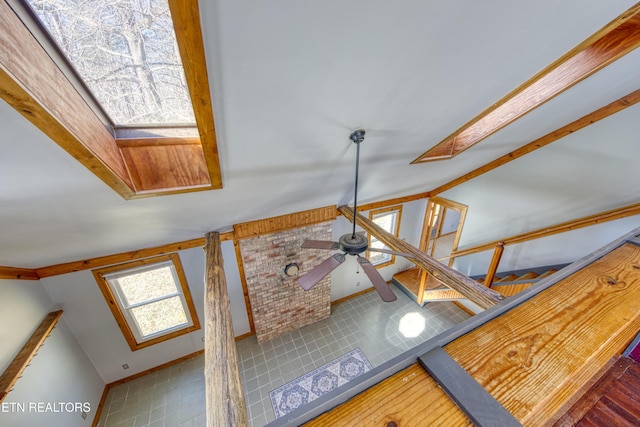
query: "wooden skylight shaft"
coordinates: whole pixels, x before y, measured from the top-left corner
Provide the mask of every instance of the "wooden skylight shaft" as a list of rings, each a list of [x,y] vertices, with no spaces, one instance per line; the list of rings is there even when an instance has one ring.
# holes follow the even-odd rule
[[[640,89],[639,89],[588,114],[537,139],[486,164],[482,166],[432,190],[430,194],[432,197],[466,182],[519,158],[534,151],[544,147],[565,137],[586,127],[606,118],[640,102]]]
[[[205,54],[198,1],[168,0],[178,45],[194,111],[194,113],[212,188],[217,189],[222,188],[222,180],[217,143],[210,87],[205,59]]]
[[[43,320],[23,347],[0,377],[0,402],[6,397],[20,377],[35,355],[55,326],[63,312],[63,309],[49,313]]]
[[[0,97],[45,134],[125,199],[216,189],[222,188],[222,183],[215,129],[201,29],[198,2],[194,0],[179,1],[170,0],[169,4],[198,130],[198,147],[176,135],[166,136],[166,128],[160,128],[156,136],[153,128],[145,129],[146,138],[165,138],[170,144],[130,145],[117,129],[105,125],[43,46],[44,41],[34,35],[36,23],[24,25],[25,13],[19,11],[25,6],[18,0],[0,1],[0,73]],[[123,154],[121,144],[127,153]]]
[[[447,286],[459,292],[471,301],[483,308],[488,308],[496,304],[504,299],[503,295],[480,284],[466,276],[440,263],[423,252],[393,235],[387,232],[379,226],[361,214],[357,214],[357,219],[358,225],[366,231],[372,234],[394,251],[410,254],[413,256],[410,260],[420,267],[428,272]],[[346,206],[342,206],[337,209],[343,216],[352,222],[354,221],[353,208]]]
[[[633,6],[607,25],[510,93],[414,160],[412,164],[438,160],[449,159],[486,138],[492,134],[618,59],[640,46],[640,3]]]

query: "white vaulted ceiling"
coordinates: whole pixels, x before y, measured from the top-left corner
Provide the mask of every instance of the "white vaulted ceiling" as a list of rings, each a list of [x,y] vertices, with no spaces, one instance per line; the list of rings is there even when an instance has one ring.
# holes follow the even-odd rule
[[[224,189],[126,201],[9,106],[0,100],[0,265],[32,268],[191,239],[213,230],[226,231],[236,223],[329,205],[352,203],[355,148],[348,138],[351,131],[362,126],[368,132],[361,149],[360,201],[375,201],[428,191],[640,88],[640,52],[636,50],[451,160],[414,165],[410,162],[632,6],[634,1],[543,0],[530,2],[460,0],[456,2],[416,1],[260,1],[208,0],[199,2]],[[640,185],[632,180],[620,188],[608,188],[607,205],[629,202],[629,187]],[[610,129],[630,129],[637,120],[636,114],[618,114],[606,119]],[[587,128],[572,136],[587,144],[607,144],[599,130]],[[615,159],[640,155],[639,147],[634,153],[610,153]],[[580,159],[597,165],[601,152]],[[549,191],[548,183],[531,183],[542,191]]]

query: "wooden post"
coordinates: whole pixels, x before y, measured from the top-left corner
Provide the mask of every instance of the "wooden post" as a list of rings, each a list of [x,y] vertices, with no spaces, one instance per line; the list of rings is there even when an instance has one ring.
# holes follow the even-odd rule
[[[419,289],[418,287],[417,301],[416,301],[418,305],[422,305],[424,300],[424,294],[426,286],[427,276],[428,275],[427,271],[422,269],[421,271]]]
[[[496,272],[505,246],[505,242],[501,241],[502,242],[498,242],[495,248],[493,256],[488,269],[487,273],[485,277],[484,284],[485,286],[490,288],[495,277]]]
[[[451,268],[439,262],[418,249],[393,235],[387,232],[376,224],[360,214],[357,214],[358,222],[361,228],[373,235],[393,250],[414,255],[410,259],[418,266],[426,271],[447,286],[459,292],[471,301],[483,308],[489,308],[506,298],[503,295],[478,283],[470,278]],[[346,206],[338,207],[338,210],[343,216],[353,222],[354,218],[353,208]]]
[[[206,427],[248,426],[248,420],[246,406],[240,380],[234,336],[231,320],[230,305],[223,266],[223,260],[219,232],[211,232],[206,235],[205,253],[206,255],[205,284],[205,366],[204,370],[206,386]]]

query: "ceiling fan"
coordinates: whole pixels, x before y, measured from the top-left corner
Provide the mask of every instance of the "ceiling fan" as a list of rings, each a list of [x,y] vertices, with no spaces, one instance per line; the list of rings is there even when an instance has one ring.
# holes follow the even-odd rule
[[[359,264],[384,302],[394,302],[397,298],[387,283],[370,261],[359,254],[366,251],[392,254],[404,256],[404,254],[390,250],[368,247],[368,237],[356,232],[356,226],[357,218],[354,216],[352,233],[342,235],[337,241],[305,240],[301,247],[304,248],[330,250],[338,250],[342,252],[334,254],[299,278],[298,283],[305,291],[310,289],[345,261],[346,255],[356,256]],[[359,163],[360,143],[364,140],[365,130],[357,129],[349,137],[356,145],[355,187],[354,194],[354,213],[357,212],[357,198]]]

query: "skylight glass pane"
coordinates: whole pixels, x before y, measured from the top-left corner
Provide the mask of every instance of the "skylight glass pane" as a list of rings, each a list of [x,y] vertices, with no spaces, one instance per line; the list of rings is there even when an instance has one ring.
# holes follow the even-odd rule
[[[131,310],[143,338],[153,334],[167,330],[178,326],[187,324],[187,318],[180,297],[176,296],[153,303],[137,307]]]
[[[179,291],[170,267],[166,266],[156,269],[135,273],[118,278],[117,283],[121,291],[125,301],[124,302],[126,306],[140,303],[168,295],[176,294]]]
[[[89,89],[116,126],[149,126],[194,125],[195,121],[176,41],[167,0],[27,0],[45,28],[51,35]]]

